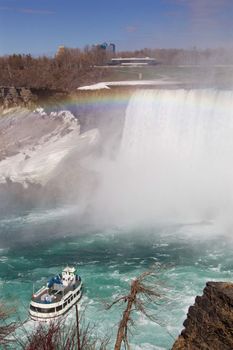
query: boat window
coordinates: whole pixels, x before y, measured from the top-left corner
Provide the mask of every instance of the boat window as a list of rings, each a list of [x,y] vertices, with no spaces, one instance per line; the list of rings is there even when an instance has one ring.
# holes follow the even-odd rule
[[[64,305],[65,308],[67,306],[67,302],[65,302]]]
[[[40,312],[44,313],[48,313],[55,312],[55,308],[51,308],[45,309],[41,308]]]
[[[30,304],[30,309],[35,312],[44,313],[48,313],[55,312],[55,308],[43,308],[35,307],[31,305]]]
[[[56,311],[58,311],[62,310],[62,305],[61,305],[57,307],[56,306]]]
[[[39,309],[31,305],[30,306],[30,310],[37,312],[38,310]]]

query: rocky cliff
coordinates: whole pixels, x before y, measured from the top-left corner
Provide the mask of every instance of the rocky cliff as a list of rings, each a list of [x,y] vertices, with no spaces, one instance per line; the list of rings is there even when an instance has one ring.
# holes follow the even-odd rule
[[[45,88],[38,89],[34,88],[18,87],[6,87],[0,86],[0,108],[5,109],[22,106],[30,108],[34,107],[38,104],[45,102],[49,100],[58,100],[62,98],[67,95],[64,91],[53,90]]]
[[[181,334],[173,345],[172,350],[233,350],[233,283],[217,282],[208,282],[205,288],[202,296],[197,296],[195,300],[195,304],[189,308],[187,318],[184,322],[184,330],[182,330]]]
[[[0,87],[0,103],[3,107],[4,108],[16,107],[21,105],[27,107],[25,106],[30,107],[37,100],[37,96],[33,94],[31,90],[27,88],[21,87],[23,88],[7,87]]]

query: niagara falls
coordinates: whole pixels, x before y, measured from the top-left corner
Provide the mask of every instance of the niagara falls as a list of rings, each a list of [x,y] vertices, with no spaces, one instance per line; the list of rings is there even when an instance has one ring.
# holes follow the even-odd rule
[[[233,215],[233,93],[232,4],[230,0],[219,1],[165,0],[125,1],[98,3],[92,0],[85,3],[44,1],[1,1],[0,8],[0,144],[0,349],[51,350],[233,350],[233,283],[232,279]]]

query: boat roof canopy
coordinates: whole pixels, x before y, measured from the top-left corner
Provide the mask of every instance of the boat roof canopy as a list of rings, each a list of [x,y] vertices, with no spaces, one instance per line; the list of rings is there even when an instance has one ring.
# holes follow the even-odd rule
[[[68,267],[68,266],[62,270],[64,271],[62,272],[69,273],[75,273],[76,269],[73,267]]]

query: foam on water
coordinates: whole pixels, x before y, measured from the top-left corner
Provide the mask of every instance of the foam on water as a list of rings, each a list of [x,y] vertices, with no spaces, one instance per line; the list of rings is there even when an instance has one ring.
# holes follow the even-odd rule
[[[38,244],[34,247],[25,245],[10,248],[2,253],[8,259],[0,262],[0,274],[3,283],[0,283],[0,291],[7,303],[16,305],[21,318],[26,318],[33,285],[37,288],[46,283],[49,276],[57,274],[65,264],[78,265],[78,270],[85,283],[85,292],[82,304],[84,309],[87,305],[86,314],[86,319],[99,324],[99,332],[103,335],[109,332],[114,340],[116,332],[116,325],[119,321],[123,307],[116,307],[109,311],[104,310],[103,301],[112,301],[120,295],[127,293],[130,281],[144,271],[153,266],[155,261],[169,266],[158,273],[158,286],[163,296],[162,301],[150,310],[158,319],[157,325],[135,313],[136,327],[131,338],[131,343],[139,348],[156,348],[169,349],[173,341],[172,336],[176,337],[181,329],[183,321],[189,305],[193,303],[195,296],[201,292],[207,280],[228,280],[232,266],[231,253],[231,245],[227,246],[215,239],[202,241],[186,239],[183,233],[185,226],[180,226],[180,235],[178,229],[174,226],[174,235],[163,236],[163,232],[152,228],[150,233],[141,232],[106,232],[77,236],[49,241]],[[31,221],[24,224],[30,226],[33,231],[33,225]],[[47,225],[53,229],[52,223],[48,221]],[[73,312],[69,316],[69,320],[74,318]],[[200,232],[204,226],[198,225]],[[32,326],[30,322],[28,326],[30,330]],[[193,229],[197,230],[195,224]]]
[[[201,294],[206,282],[210,280],[230,280],[233,266],[232,255],[231,222],[228,215],[232,213],[233,195],[233,164],[231,160],[233,152],[233,93],[229,91],[201,90],[177,90],[137,91],[131,99],[127,109],[124,129],[119,153],[113,162],[102,158],[95,170],[99,170],[99,185],[89,204],[91,208],[88,218],[91,222],[105,224],[109,229],[99,230],[100,225],[92,227],[92,233],[83,230],[70,219],[78,213],[78,207],[64,207],[56,209],[34,210],[11,217],[2,217],[0,221],[0,239],[4,241],[4,236],[9,236],[8,249],[0,250],[0,293],[8,305],[15,304],[21,319],[27,318],[33,282],[37,288],[46,283],[49,276],[58,274],[65,264],[76,265],[85,285],[85,292],[81,304],[81,309],[87,305],[86,314],[87,321],[95,322],[98,326],[100,334],[110,333],[114,339],[116,330],[124,305],[105,311],[103,301],[112,301],[120,295],[128,293],[130,281],[141,273],[151,268],[157,272],[157,286],[163,298],[149,310],[159,319],[156,324],[135,313],[136,326],[130,339],[133,349],[154,350],[170,349],[174,340],[180,332],[189,305],[193,303],[196,295]],[[68,316],[68,322],[74,318],[73,310]],[[31,321],[27,323],[29,329],[35,326]],[[223,238],[226,226],[230,233]],[[158,263],[166,268],[157,271]],[[43,231],[44,237],[40,238],[39,231]],[[38,240],[34,243],[32,236],[36,236]],[[69,226],[64,226],[64,221],[69,222]],[[221,225],[228,220],[228,226]],[[113,340],[109,347],[113,348]],[[60,235],[56,236],[58,230]]]

